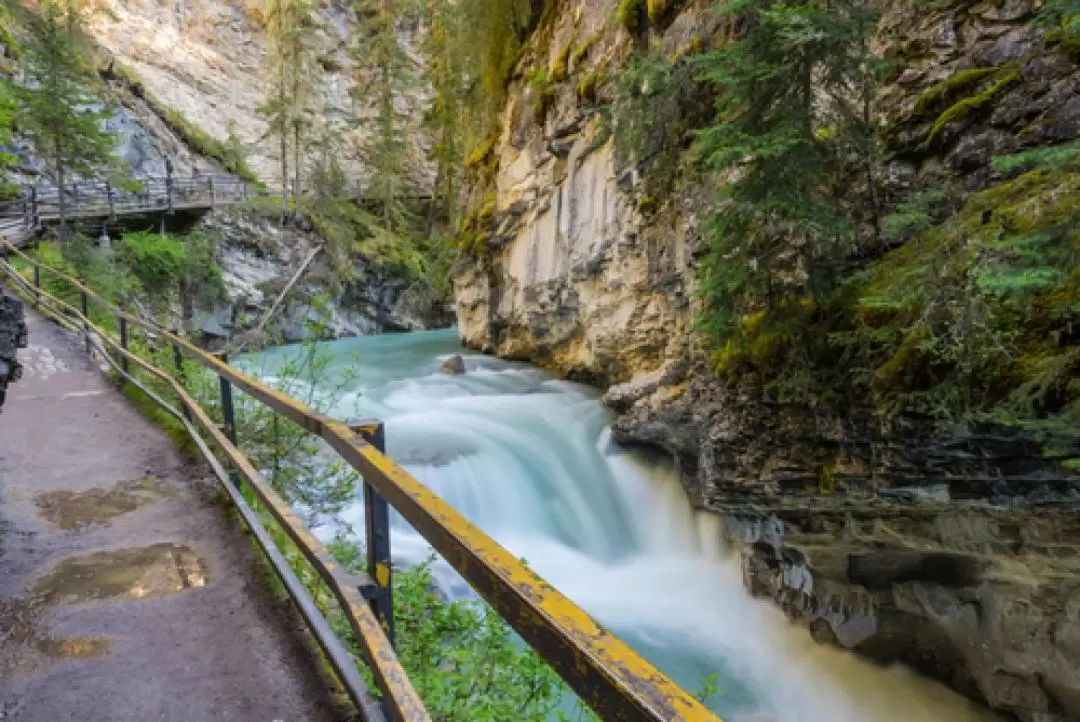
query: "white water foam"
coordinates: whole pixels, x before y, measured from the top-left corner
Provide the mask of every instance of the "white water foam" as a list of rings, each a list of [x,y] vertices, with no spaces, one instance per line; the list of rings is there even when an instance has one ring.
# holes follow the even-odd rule
[[[772,720],[779,722],[963,722],[993,718],[983,709],[901,667],[882,668],[835,649],[816,644],[805,629],[792,625],[772,603],[751,599],[743,588],[738,561],[723,550],[718,518],[692,510],[676,474],[667,466],[611,444],[608,414],[591,389],[551,379],[538,370],[485,357],[468,356],[465,376],[442,375],[436,369],[449,354],[462,352],[448,331],[350,340],[326,345],[341,358],[358,351],[362,360],[358,385],[328,410],[338,416],[377,416],[387,423],[388,452],[408,470],[678,682],[695,691],[702,676],[717,672],[722,693],[709,704],[730,722]],[[428,557],[430,548],[402,519],[394,519],[393,552],[396,561],[418,562]],[[448,594],[465,595],[469,590],[444,563],[434,570]],[[343,516],[362,529],[363,510],[357,503]]]

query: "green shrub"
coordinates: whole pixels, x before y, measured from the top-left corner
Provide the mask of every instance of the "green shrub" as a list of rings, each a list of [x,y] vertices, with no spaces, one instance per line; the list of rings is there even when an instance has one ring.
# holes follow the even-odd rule
[[[144,290],[152,294],[159,293],[166,289],[175,288],[187,273],[189,266],[187,253],[182,242],[175,236],[145,231],[125,234],[116,249],[117,259],[126,266],[139,281]]]

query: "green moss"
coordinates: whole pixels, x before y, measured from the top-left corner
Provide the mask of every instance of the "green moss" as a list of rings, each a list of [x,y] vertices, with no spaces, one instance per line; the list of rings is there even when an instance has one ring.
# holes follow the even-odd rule
[[[593,33],[574,49],[571,57],[574,69],[577,68],[593,46],[598,42],[601,36],[600,33]]]
[[[642,27],[644,23],[644,12],[646,9],[646,0],[620,0],[615,11],[616,19],[629,33],[637,33]]]
[[[557,55],[550,73],[551,80],[555,82],[560,82],[564,80],[568,77],[568,72],[569,60],[572,49],[572,43],[567,43],[560,51]]]
[[[673,4],[672,0],[647,0],[647,15],[650,21],[654,23],[660,23],[666,13]]]
[[[836,471],[837,462],[835,458],[831,458],[823,464],[819,474],[819,481],[818,490],[822,493],[830,493],[835,492],[838,479]]]
[[[1019,69],[1014,67],[1000,69],[1001,75],[995,82],[982,92],[957,102],[942,113],[934,123],[919,148],[924,150],[930,147],[943,130],[952,122],[963,118],[989,105],[999,95],[1010,86],[1023,79]]]
[[[482,140],[469,154],[466,160],[466,165],[471,168],[475,168],[484,165],[492,155],[498,139],[497,135],[490,135]]]
[[[262,186],[253,169],[248,165],[246,157],[236,143],[223,142],[211,136],[187,118],[183,113],[160,102],[145,86],[133,71],[122,64],[113,62],[107,69],[101,71],[102,78],[119,83],[131,94],[144,100],[153,112],[194,151],[206,158],[220,163],[227,171],[248,182]]]
[[[935,85],[920,95],[915,108],[916,116],[924,113],[937,101],[957,92],[1000,72],[1001,67],[995,66],[993,67],[979,67],[962,70]]]

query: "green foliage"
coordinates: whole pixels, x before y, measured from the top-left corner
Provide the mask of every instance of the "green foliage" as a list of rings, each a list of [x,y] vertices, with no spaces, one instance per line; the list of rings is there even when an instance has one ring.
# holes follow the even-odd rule
[[[569,74],[569,61],[571,52],[573,47],[571,43],[567,43],[558,53],[552,66],[550,75],[553,82],[560,82],[566,79]]]
[[[30,15],[30,36],[25,48],[24,65],[26,84],[14,90],[17,100],[16,123],[30,137],[38,154],[45,160],[58,186],[62,187],[73,175],[92,176],[112,162],[111,152],[115,144],[115,135],[103,130],[103,122],[111,114],[88,89],[90,82],[79,44],[85,22],[81,8],[74,0],[44,0],[38,7],[38,13]],[[60,216],[65,214],[65,198],[60,194]]]
[[[188,259],[183,246],[176,236],[152,232],[126,233],[116,249],[117,259],[127,266],[145,290],[153,292],[176,286],[180,278],[188,270]]]
[[[235,400],[239,426],[237,432],[246,454],[263,473],[273,488],[311,525],[335,515],[356,498],[358,483],[357,473],[338,457],[328,458],[320,439],[293,422],[282,417],[265,405],[246,395],[238,395]],[[274,387],[309,406],[319,409],[341,398],[354,384],[355,376],[347,370],[336,367],[331,374],[328,369],[333,358],[314,341],[290,349],[284,357],[254,369],[261,378],[272,377]],[[310,336],[316,338],[324,335],[315,321]],[[206,402],[217,407],[218,397],[212,391]]]
[[[644,56],[634,56],[613,82],[614,96],[608,111],[617,161],[621,166],[633,162],[642,170],[646,183],[645,193],[651,196],[664,196],[672,190],[681,162],[679,151],[688,145],[697,129],[705,125],[710,117],[711,86],[698,81],[694,67],[685,59],[670,64],[661,50],[657,49]],[[590,89],[583,79],[579,92],[584,98]]]
[[[700,268],[701,325],[721,347],[736,336],[742,315],[807,299],[818,305],[836,284],[837,270],[854,242],[854,219],[843,201],[846,188],[839,182],[852,157],[869,158],[872,153],[867,106],[872,93],[875,62],[867,43],[876,23],[875,15],[857,0],[833,2],[816,1],[793,5],[773,0],[737,0],[721,7],[723,15],[739,14],[747,29],[742,38],[704,55],[697,61],[704,79],[724,89],[717,99],[715,124],[699,133],[697,150],[710,172],[736,175],[722,190],[723,201],[705,224],[711,247]]]
[[[229,172],[248,182],[258,184],[258,177],[248,164],[246,152],[231,128],[229,138],[224,142],[215,138],[188,119],[181,111],[171,108],[165,108],[162,120],[196,152],[202,156],[218,162]]]
[[[267,119],[267,136],[275,136],[278,141],[279,158],[281,165],[283,214],[289,206],[289,188],[291,180],[293,196],[299,197],[302,186],[302,169],[308,143],[307,133],[314,124],[315,108],[313,91],[317,86],[315,52],[313,48],[314,24],[312,6],[305,0],[265,0],[263,12],[269,48],[267,58],[268,66],[273,82],[264,103],[257,111]],[[292,153],[292,178],[289,173],[290,149]]]
[[[1047,39],[1058,44],[1065,50],[1073,54],[1080,54],[1080,0],[1047,0],[1039,10],[1038,19],[1039,24],[1047,31]]]
[[[918,413],[960,422],[989,417],[1021,424],[1047,434],[1080,420],[1080,390],[1073,380],[1080,356],[1071,330],[1080,319],[1080,222],[1074,210],[1080,197],[1080,182],[1075,166],[1038,168],[969,197],[956,214],[923,233],[918,243],[911,242],[889,254],[851,281],[856,306],[847,331],[835,334],[834,340],[850,354],[851,363],[876,369],[869,383],[880,408],[887,413]]]
[[[937,101],[963,90],[967,90],[973,85],[990,77],[998,75],[1001,71],[998,66],[992,67],[980,67],[965,69],[958,72],[927,90],[918,99],[915,110],[915,114],[921,114],[927,111]]]
[[[520,645],[508,624],[482,602],[469,600],[448,602],[438,597],[428,561],[397,574],[394,581],[395,621],[399,638],[398,655],[433,719],[465,722],[481,719],[543,722],[550,719],[566,688],[556,674],[531,650]],[[350,558],[341,553],[342,541],[334,549],[338,560]]]
[[[1022,80],[1020,70],[1014,66],[1005,66],[989,77],[994,79],[993,83],[983,91],[963,99],[946,109],[933,124],[920,148],[925,149],[931,147],[935,140],[946,127],[954,121],[963,119],[976,112],[988,106],[1003,92],[1012,85]]]
[[[594,45],[598,42],[601,37],[599,33],[593,33],[577,46],[574,49],[571,57],[574,68],[576,70]]]
[[[646,0],[619,0],[615,12],[616,21],[632,34],[637,32],[643,27],[646,11]]]
[[[939,186],[916,190],[900,203],[893,212],[882,219],[881,234],[884,239],[897,239],[919,234],[928,229],[943,216],[943,212],[952,210],[952,205],[955,201],[956,189],[949,184],[943,184]]]
[[[408,7],[397,6],[391,13],[384,4],[369,0],[362,4],[362,28],[353,51],[354,71],[358,79],[354,96],[360,103],[375,108],[372,115],[356,120],[360,132],[359,157],[369,172],[368,183],[364,193],[365,203],[375,207],[384,231],[393,234],[406,233],[414,223],[409,202],[416,193],[412,172],[416,164],[411,139],[415,129],[413,114],[398,101],[420,83],[413,62],[397,38],[397,19],[408,12]]]

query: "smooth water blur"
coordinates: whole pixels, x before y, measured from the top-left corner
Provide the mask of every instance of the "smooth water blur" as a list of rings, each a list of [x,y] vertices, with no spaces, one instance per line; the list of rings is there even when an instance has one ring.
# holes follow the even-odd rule
[[[773,604],[751,599],[743,589],[738,561],[723,552],[717,519],[691,509],[677,476],[661,462],[619,448],[610,442],[609,415],[593,389],[555,379],[532,367],[468,353],[460,347],[454,330],[348,339],[324,345],[334,355],[329,371],[338,377],[357,376],[337,399],[325,399],[324,410],[340,418],[377,417],[385,421],[389,455],[692,693],[701,688],[701,678],[717,672],[722,693],[709,702],[728,722],[777,720],[782,722],[965,721],[992,718],[957,695],[902,668],[880,668],[842,652],[816,644],[805,630],[792,625]],[[401,518],[395,518],[392,543],[395,562],[417,562],[429,556],[429,547]],[[450,595],[470,592],[444,563],[436,568],[437,578]],[[466,357],[467,375],[440,375],[440,363],[457,352]],[[275,349],[262,355],[261,373],[269,378],[289,349]],[[362,530],[363,512],[358,503],[343,516]]]

